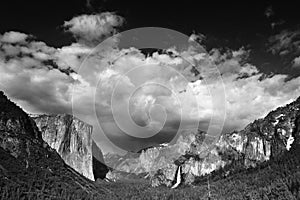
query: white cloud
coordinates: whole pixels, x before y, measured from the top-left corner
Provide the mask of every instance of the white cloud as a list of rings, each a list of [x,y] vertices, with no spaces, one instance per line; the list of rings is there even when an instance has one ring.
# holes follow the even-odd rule
[[[79,69],[80,65],[86,56],[87,55],[91,53],[92,53],[92,49],[83,45],[76,43],[74,43],[69,46],[65,46],[60,48],[56,50],[55,55],[55,56],[57,59],[57,63],[59,66],[63,66],[67,67],[69,66],[73,68],[76,72]]]
[[[25,41],[29,36],[26,34],[18,32],[12,31],[8,32],[6,32],[1,38],[1,42],[10,43],[21,43],[25,42]]]
[[[204,48],[199,51],[189,47],[181,51],[172,50],[176,56],[155,53],[147,57],[138,50],[133,48],[129,49],[105,48],[105,51],[95,52],[88,46],[78,43],[59,48],[48,47],[45,43],[36,41],[28,41],[19,39],[17,43],[2,42],[4,36],[2,36],[0,54],[0,89],[5,91],[9,96],[28,111],[51,113],[72,112],[72,97],[75,102],[75,110],[82,119],[95,126],[94,132],[98,134],[94,136],[100,142],[100,146],[106,145],[105,151],[112,148],[107,146],[109,143],[102,130],[96,126],[98,122],[93,113],[95,107],[97,114],[101,116],[102,128],[120,141],[126,143],[122,138],[126,138],[114,122],[111,105],[115,103],[116,112],[122,119],[122,126],[131,131],[131,135],[144,137],[151,135],[153,130],[159,128],[165,121],[164,134],[176,130],[180,121],[187,127],[199,121],[204,128],[210,121],[214,108],[222,105],[214,105],[211,90],[221,91],[223,86],[219,84],[216,76],[220,72],[224,85],[226,97],[225,101],[227,118],[224,129],[228,131],[235,129],[240,129],[253,120],[263,116],[276,107],[286,104],[300,95],[299,77],[286,81],[287,76],[279,74],[262,78],[263,74],[254,66],[246,62],[249,52],[243,48],[222,53],[217,49],[207,52]],[[141,125],[149,125],[149,130],[141,132],[139,128],[132,125],[127,115],[127,110],[131,105],[133,121]],[[88,59],[84,60],[87,54],[91,54]],[[200,74],[194,73],[195,69]]]
[[[171,130],[173,122],[179,123],[181,115],[183,121],[199,120],[205,124],[208,124],[213,111],[212,107],[217,105],[212,105],[212,97],[208,88],[215,88],[215,90],[221,90],[222,86],[217,84],[215,77],[216,73],[211,69],[216,68],[221,72],[226,94],[226,119],[225,130],[230,131],[234,129],[240,129],[255,119],[262,117],[271,110],[277,107],[285,104],[296,98],[300,94],[299,77],[286,82],[287,75],[278,75],[262,78],[263,76],[255,66],[244,62],[249,52],[242,49],[235,51],[229,51],[222,54],[216,49],[208,53],[201,53],[192,56],[197,64],[196,67],[204,79],[192,83],[194,75],[191,71],[190,64],[184,62],[184,58],[172,57],[166,54],[154,54],[147,58],[136,50],[127,51],[127,54],[115,61],[114,65],[106,68],[98,69],[100,74],[100,84],[98,87],[99,94],[97,102],[105,102],[103,107],[99,107],[100,115],[111,116],[110,107],[111,95],[114,87],[118,104],[116,110],[124,117],[124,113],[128,107],[126,103],[130,97],[134,103],[134,108],[132,112],[133,120],[140,125],[153,124],[150,120],[149,112],[150,108],[158,104],[163,106],[168,115],[165,129]],[[106,130],[110,130],[107,125],[115,120],[111,117],[107,117],[108,121],[105,122]],[[152,117],[159,119],[162,112],[154,112]],[[136,134],[147,134],[138,132],[132,127],[127,129]],[[191,56],[186,52],[176,52],[184,56]],[[149,83],[154,85],[142,86]],[[186,78],[179,78],[179,74]],[[168,87],[163,88],[159,84]],[[115,88],[116,84],[120,86]],[[132,126],[127,124],[123,125]]]
[[[294,54],[298,54],[300,51],[300,39],[299,41],[300,34],[300,30],[293,30],[295,31],[287,30],[283,30],[278,34],[274,35],[269,38],[268,48],[269,49],[267,50],[273,54],[278,54],[282,56],[284,56],[291,53]]]
[[[1,90],[3,90],[15,101],[24,107],[27,111],[36,112],[44,112],[48,113],[61,111],[62,112],[70,112],[69,105],[69,85],[74,81],[66,75],[55,69],[53,70],[49,70],[40,66],[40,68],[30,68],[30,65],[35,63],[33,62],[27,62],[23,59],[18,61],[16,60],[9,63],[3,63],[1,60],[0,66],[0,70],[1,78],[0,82]]]
[[[73,18],[69,21],[64,22],[64,26],[67,31],[71,32],[78,41],[85,44],[92,46],[96,46],[105,39],[110,36],[116,33],[118,27],[119,27],[124,23],[124,19],[122,17],[110,12],[99,13],[101,14],[87,15],[81,15]]]
[[[196,42],[201,43],[204,39],[205,41],[206,36],[205,38],[205,35],[201,34],[192,34],[189,38],[189,42]]]
[[[28,112],[47,113],[51,113],[64,112],[71,113],[71,102],[70,100],[72,85],[80,83],[80,81],[74,79],[72,74],[75,72],[71,65],[66,64],[63,59],[67,59],[76,53],[64,53],[62,57],[61,50],[48,46],[43,42],[31,40],[30,41],[26,40],[27,36],[26,34],[14,32],[7,32],[0,39],[0,72],[1,76],[0,83],[0,89],[4,91],[15,101],[24,107]]]

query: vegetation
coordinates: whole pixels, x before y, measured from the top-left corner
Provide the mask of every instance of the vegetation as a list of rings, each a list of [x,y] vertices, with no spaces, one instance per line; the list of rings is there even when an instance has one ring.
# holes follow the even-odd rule
[[[207,182],[209,177],[210,185],[209,189],[211,194],[211,199],[242,200],[240,199],[251,200],[295,200],[300,199],[300,148],[294,148],[281,158],[262,165],[257,168],[242,170],[226,177],[224,175],[224,171],[220,170],[216,172],[208,177],[202,177],[197,179],[194,185],[190,186],[181,186],[177,189],[173,189],[163,186],[152,188],[148,181],[142,179],[133,181],[128,181],[113,183],[109,183],[102,181],[96,182],[101,192],[105,187],[108,192],[96,194],[84,192],[79,188],[78,189],[65,185],[54,177],[41,177],[37,174],[29,177],[24,174],[22,175],[30,180],[14,182],[2,176],[0,180],[6,180],[0,182],[0,186],[1,190],[0,195],[0,199],[112,199],[163,199],[167,200],[174,199],[208,199],[209,192]]]
[[[114,192],[115,196],[108,197],[111,199],[163,199],[167,200],[172,199],[208,199],[209,192],[212,195],[210,199],[239,200],[295,200],[300,199],[300,147],[293,149],[285,154],[282,158],[265,163],[256,168],[246,170],[234,171],[234,174],[225,177],[224,169],[216,172],[208,177],[204,177],[198,178],[194,185],[190,186],[182,186],[177,189],[172,189],[162,186],[153,189],[146,181],[110,183],[101,183],[99,184]],[[209,177],[210,182],[210,186],[206,183]]]
[[[12,156],[1,148],[0,149],[0,200],[6,200],[11,199],[15,200],[20,199],[53,199],[99,199],[104,193],[110,191],[95,187],[93,189],[91,181],[86,180],[87,184],[83,185],[83,180],[79,175],[76,181],[74,180],[74,176],[65,172],[65,169],[53,169],[41,167],[29,166],[27,170],[20,161]],[[48,165],[48,163],[44,163],[44,167]]]

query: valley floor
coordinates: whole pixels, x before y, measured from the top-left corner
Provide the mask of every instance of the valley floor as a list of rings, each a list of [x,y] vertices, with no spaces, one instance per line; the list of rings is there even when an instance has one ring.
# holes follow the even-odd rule
[[[224,170],[220,170],[210,175],[210,184],[208,188],[207,177],[195,181],[195,185],[191,186],[181,186],[175,189],[172,189],[162,186],[155,188],[151,187],[149,183],[145,181],[129,182],[109,183],[101,182],[99,185],[108,189],[114,193],[111,195],[107,196],[107,199],[148,199],[167,200],[176,199],[180,200],[199,199],[208,200],[206,199],[221,200],[296,200],[300,199],[300,153],[299,148],[297,148],[285,155],[280,159],[266,163],[256,168],[246,170],[236,171],[234,174],[224,177]],[[232,166],[232,168],[236,168],[236,166]]]
[[[44,189],[49,183],[49,179],[41,179],[36,184],[32,179],[30,185],[24,182],[17,185],[0,176],[0,199],[63,199],[105,199],[109,200],[126,199],[146,199],[167,200],[176,199],[181,200],[196,199],[231,200],[296,200],[300,199],[300,149],[298,145],[296,148],[284,155],[279,159],[268,162],[256,168],[239,171],[237,166],[230,166],[236,168],[235,172],[225,178],[224,173],[225,168],[210,175],[210,188],[208,191],[207,177],[197,179],[194,186],[184,186],[182,185],[175,189],[171,189],[164,186],[154,188],[150,186],[149,181],[145,180],[140,180],[109,183],[102,181],[96,181],[97,194],[84,193],[74,190],[67,189],[63,187],[59,187],[60,184],[56,181],[55,185],[60,188],[51,188],[47,193]],[[209,190],[211,195],[208,198]],[[25,187],[18,187],[22,185]]]

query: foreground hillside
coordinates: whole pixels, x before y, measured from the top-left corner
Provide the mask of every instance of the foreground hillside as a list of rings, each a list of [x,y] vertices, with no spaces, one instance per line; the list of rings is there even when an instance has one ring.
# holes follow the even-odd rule
[[[84,177],[67,165],[65,163],[54,149],[51,148],[47,143],[42,140],[42,135],[31,118],[21,109],[13,103],[7,99],[1,91],[0,96],[0,199],[80,199],[99,198],[110,191],[104,189],[98,188],[93,182]]]

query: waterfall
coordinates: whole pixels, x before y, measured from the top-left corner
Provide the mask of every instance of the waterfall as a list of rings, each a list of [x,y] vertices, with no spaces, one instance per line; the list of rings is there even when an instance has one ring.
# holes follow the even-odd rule
[[[173,189],[178,187],[181,182],[181,166],[179,166],[179,168],[177,172],[176,181],[176,182],[171,188]]]

